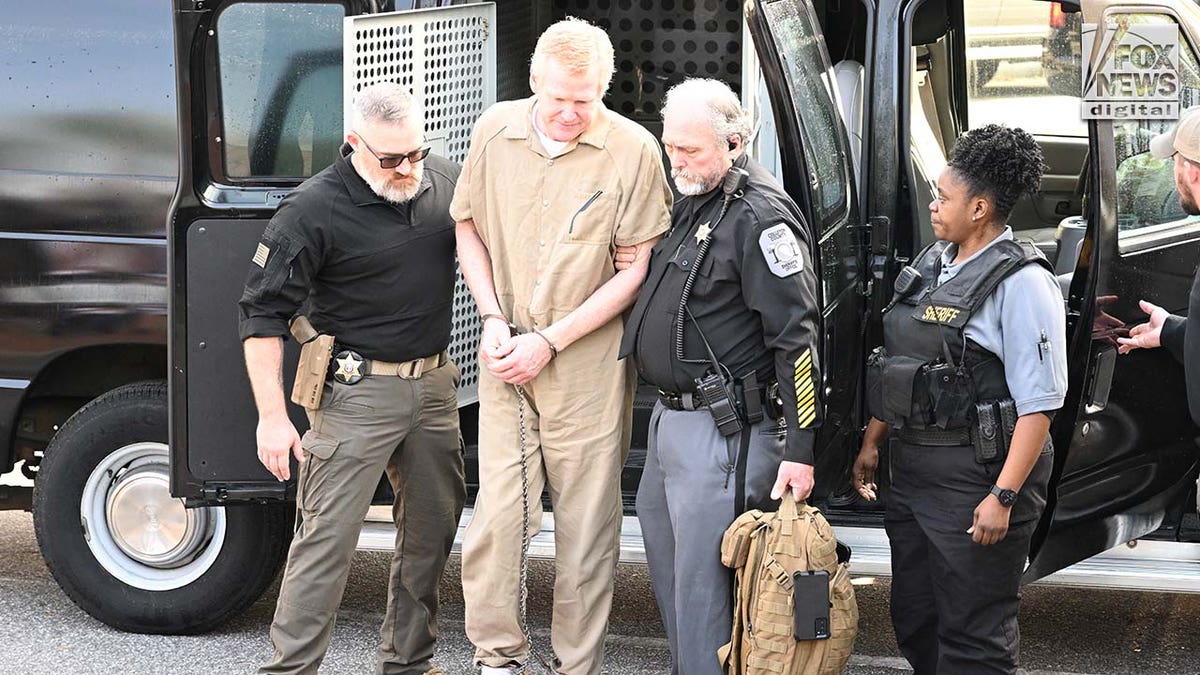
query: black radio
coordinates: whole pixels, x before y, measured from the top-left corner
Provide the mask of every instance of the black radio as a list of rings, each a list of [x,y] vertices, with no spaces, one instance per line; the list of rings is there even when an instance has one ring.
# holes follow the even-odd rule
[[[728,437],[741,431],[743,426],[736,407],[734,399],[729,390],[724,379],[720,374],[714,373],[695,380],[697,392],[704,401],[722,436]]]

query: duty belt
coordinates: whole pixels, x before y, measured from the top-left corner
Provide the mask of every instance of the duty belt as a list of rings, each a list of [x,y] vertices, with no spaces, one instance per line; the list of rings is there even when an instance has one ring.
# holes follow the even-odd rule
[[[403,379],[419,379],[425,372],[445,365],[449,361],[446,352],[398,363],[364,358],[355,351],[335,346],[333,359],[330,363],[330,373],[337,382],[352,385],[358,383],[364,376],[379,375],[397,376]]]
[[[687,411],[706,410],[708,405],[703,396],[698,392],[687,392],[677,393],[669,392],[658,389],[658,400],[668,409],[678,411]],[[756,387],[752,389],[744,390],[743,395],[747,398],[756,397],[765,404],[766,402],[768,388]],[[736,402],[740,414],[745,415],[745,401],[740,400]]]
[[[965,428],[945,430],[937,428],[921,428],[901,427],[898,433],[898,437],[901,442],[915,445],[945,447],[962,446],[972,445],[971,433],[969,428]]]
[[[658,392],[658,399],[667,409],[678,411],[692,411],[706,409],[707,405],[699,393],[674,393],[666,392],[660,389]]]

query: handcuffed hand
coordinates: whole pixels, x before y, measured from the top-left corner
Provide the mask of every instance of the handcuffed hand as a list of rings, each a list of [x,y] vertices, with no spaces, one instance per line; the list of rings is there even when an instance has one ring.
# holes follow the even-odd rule
[[[771,500],[780,499],[789,487],[794,500],[798,502],[807,499],[810,495],[814,484],[813,471],[812,465],[788,461],[781,461],[778,471],[777,479],[771,492]]]
[[[976,543],[987,546],[999,543],[1005,538],[1008,530],[1011,509],[1002,505],[994,495],[988,494],[974,511],[974,517],[973,526],[966,531]]]
[[[287,481],[290,477],[289,455],[293,453],[298,461],[304,462],[303,448],[300,437],[295,428],[285,414],[260,419],[256,431],[258,458],[265,468],[281,481]]]
[[[1142,310],[1149,315],[1149,322],[1139,324],[1130,329],[1128,338],[1118,338],[1118,353],[1125,354],[1140,348],[1157,348],[1161,346],[1161,330],[1170,313],[1163,308],[1143,300],[1138,303]]]
[[[508,343],[512,337],[510,328],[506,322],[499,318],[493,317],[483,321],[480,342],[480,355],[482,363],[490,369],[496,360],[505,356],[512,350]]]
[[[875,477],[879,461],[879,450],[877,446],[865,444],[861,447],[852,469],[852,484],[855,490],[865,499],[869,501],[876,501],[878,488],[875,482]]]
[[[494,358],[491,363],[485,363],[493,375],[507,383],[519,386],[526,384],[535,378],[553,357],[548,342],[539,335],[532,333],[527,333],[512,337],[496,352],[503,354],[498,358]]]

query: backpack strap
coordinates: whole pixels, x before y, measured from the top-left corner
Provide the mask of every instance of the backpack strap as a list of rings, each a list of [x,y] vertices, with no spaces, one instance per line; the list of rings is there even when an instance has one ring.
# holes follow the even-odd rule
[[[745,513],[738,517],[727,529],[722,539],[721,550],[721,560],[723,565],[732,569],[739,569],[746,564],[752,538],[756,536],[756,532],[764,522],[764,513],[757,509]]]

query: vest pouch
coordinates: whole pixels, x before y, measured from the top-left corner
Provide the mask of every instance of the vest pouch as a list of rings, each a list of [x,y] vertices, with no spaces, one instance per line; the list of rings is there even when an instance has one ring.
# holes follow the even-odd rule
[[[889,355],[883,359],[881,389],[883,420],[896,427],[906,423],[923,427],[932,422],[928,414],[929,404],[926,387],[917,387],[917,374],[926,363],[924,359],[900,355]]]
[[[927,392],[931,406],[934,425],[945,430],[966,428],[971,424],[976,392],[972,375],[964,368],[951,366],[943,362],[929,365],[922,369],[920,380]]]

